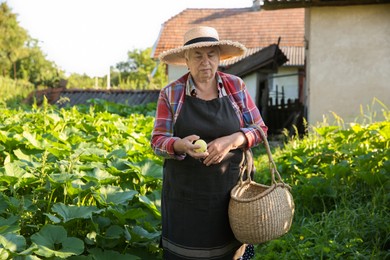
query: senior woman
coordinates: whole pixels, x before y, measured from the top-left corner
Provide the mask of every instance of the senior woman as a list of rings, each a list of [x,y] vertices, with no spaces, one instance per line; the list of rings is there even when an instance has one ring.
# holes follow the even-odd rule
[[[243,54],[246,48],[240,43],[227,40],[219,40],[218,32],[214,28],[201,26],[190,29],[184,36],[184,46],[164,52],[160,55],[160,60],[168,64],[185,64],[190,71],[162,89],[158,101],[154,128],[152,133],[151,146],[156,154],[165,158],[163,169],[162,209],[162,236],[161,243],[164,250],[164,259],[243,259],[249,255],[249,248],[236,240],[229,225],[228,206],[231,190],[238,181],[244,151],[262,142],[260,134],[253,124],[267,131],[259,111],[248,93],[244,81],[238,77],[217,71],[220,61]],[[203,152],[195,151],[201,147],[193,142],[201,138],[207,142],[207,150]]]

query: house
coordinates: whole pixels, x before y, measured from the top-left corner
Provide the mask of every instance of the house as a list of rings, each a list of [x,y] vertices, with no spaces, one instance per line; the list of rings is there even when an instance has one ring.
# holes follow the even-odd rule
[[[305,105],[307,109],[308,122],[312,124],[323,120],[323,116],[334,112],[346,122],[352,122],[360,113],[361,106],[367,111],[368,106],[372,113],[382,114],[382,106],[377,104],[381,103],[390,108],[390,0],[341,0],[337,1],[321,0],[297,0],[293,1],[285,0],[265,0],[262,8],[268,11],[284,10],[305,9],[305,44],[306,76],[304,80],[305,92]],[[372,106],[375,99],[380,101]],[[377,120],[384,120],[378,116]]]
[[[189,8],[172,17],[163,24],[159,35],[153,48],[152,57],[156,59],[163,51],[182,46],[183,42],[183,36],[187,30],[195,26],[204,25],[216,28],[219,34],[220,39],[227,39],[240,42],[246,46],[248,50],[243,56],[230,60],[220,63],[220,70],[240,76],[245,82],[250,94],[261,111],[265,121],[277,123],[277,125],[271,127],[271,131],[279,131],[288,124],[292,122],[288,113],[284,116],[276,118],[272,116],[270,106],[276,106],[287,105],[287,99],[292,104],[299,103],[302,97],[304,70],[304,9],[295,9],[268,11],[261,9],[259,5],[255,4],[251,7],[245,8],[213,9],[209,8],[195,9]],[[173,81],[188,72],[186,66],[167,65],[168,80]]]

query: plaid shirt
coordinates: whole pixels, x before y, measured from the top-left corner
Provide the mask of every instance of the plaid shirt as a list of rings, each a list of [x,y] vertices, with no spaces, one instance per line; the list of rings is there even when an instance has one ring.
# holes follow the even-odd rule
[[[184,159],[185,155],[179,155],[174,152],[173,143],[180,138],[173,136],[174,125],[182,107],[185,95],[190,95],[195,88],[191,75],[188,73],[177,80],[171,83],[162,89],[159,96],[153,132],[152,131],[151,146],[156,154],[165,158],[171,158],[180,160]],[[233,75],[217,72],[217,77],[219,97],[228,96],[240,122],[240,130],[245,134],[247,141],[247,149],[257,145],[262,141],[261,136],[257,129],[250,125],[260,126],[266,134],[268,128],[266,127],[258,109],[250,96],[242,79]]]

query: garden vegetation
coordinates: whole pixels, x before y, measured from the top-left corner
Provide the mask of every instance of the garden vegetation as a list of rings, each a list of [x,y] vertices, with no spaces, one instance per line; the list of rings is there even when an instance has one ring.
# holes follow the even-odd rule
[[[159,241],[161,229],[160,198],[162,178],[162,159],[155,156],[150,147],[149,141],[154,120],[155,104],[139,107],[132,107],[95,100],[90,105],[59,109],[46,103],[41,107],[32,106],[22,109],[0,108],[0,259],[46,259],[50,258],[87,259],[161,259]],[[389,157],[390,133],[389,110],[383,109],[386,121],[340,126],[324,125],[312,128],[306,136],[289,138],[282,146],[273,149],[274,158],[285,181],[291,185],[296,207],[295,217],[290,232],[278,239],[261,245],[256,245],[257,259],[387,259],[390,255],[390,219],[389,206],[390,168]],[[255,147],[256,181],[266,184],[270,183],[267,159],[263,146]]]

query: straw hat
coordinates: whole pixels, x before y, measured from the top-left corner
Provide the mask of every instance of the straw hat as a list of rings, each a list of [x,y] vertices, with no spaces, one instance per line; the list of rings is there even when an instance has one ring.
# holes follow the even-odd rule
[[[163,62],[167,64],[185,64],[184,52],[189,49],[205,47],[218,46],[220,49],[220,60],[225,60],[234,57],[242,55],[246,50],[245,46],[238,42],[234,42],[229,40],[219,40],[218,32],[214,28],[205,26],[200,26],[191,29],[186,32],[184,36],[184,42],[183,46],[165,51],[159,55],[159,59]]]

